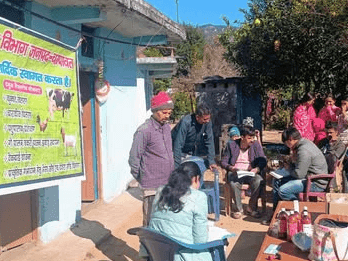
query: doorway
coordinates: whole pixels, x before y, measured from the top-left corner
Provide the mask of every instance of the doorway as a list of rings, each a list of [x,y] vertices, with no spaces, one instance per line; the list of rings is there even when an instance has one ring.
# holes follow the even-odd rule
[[[100,198],[101,190],[101,186],[100,143],[100,133],[99,110],[99,105],[95,98],[94,84],[97,74],[92,72],[80,71],[79,75],[82,112],[83,140],[85,172],[86,180],[82,182],[82,201],[88,202],[92,202]]]

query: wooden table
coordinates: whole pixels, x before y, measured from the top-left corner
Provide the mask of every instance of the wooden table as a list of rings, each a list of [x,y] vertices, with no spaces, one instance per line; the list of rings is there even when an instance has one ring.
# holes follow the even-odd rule
[[[266,234],[256,260],[256,261],[260,261],[267,260],[268,254],[264,254],[265,249],[271,244],[281,245],[280,246],[279,254],[281,255],[281,260],[308,260],[309,252],[304,252],[299,249],[293,244],[290,242],[270,236]],[[304,206],[307,206],[309,212],[310,212],[312,220],[312,224],[317,216],[324,213],[327,213],[327,202],[299,202],[300,213],[302,211]],[[273,216],[270,226],[273,225],[276,220],[276,215],[280,212],[281,208],[286,208],[286,210],[290,210],[294,209],[292,201],[280,201]]]

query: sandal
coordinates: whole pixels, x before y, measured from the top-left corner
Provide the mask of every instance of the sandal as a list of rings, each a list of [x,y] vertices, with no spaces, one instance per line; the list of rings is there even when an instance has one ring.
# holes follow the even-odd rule
[[[242,217],[243,213],[241,212],[234,212],[232,215],[233,218],[236,219],[240,219]]]

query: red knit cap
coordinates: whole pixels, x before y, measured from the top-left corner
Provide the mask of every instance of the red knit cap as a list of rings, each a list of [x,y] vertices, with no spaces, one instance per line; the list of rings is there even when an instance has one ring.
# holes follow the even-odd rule
[[[174,106],[173,102],[170,97],[166,92],[162,91],[161,91],[151,99],[151,109],[153,112],[155,111],[167,109],[173,109],[174,107]]]

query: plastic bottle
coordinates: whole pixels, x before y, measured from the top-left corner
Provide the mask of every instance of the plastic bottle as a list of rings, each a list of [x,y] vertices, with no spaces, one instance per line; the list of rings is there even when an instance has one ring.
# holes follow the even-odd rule
[[[302,218],[302,223],[303,231],[307,236],[311,237],[312,235],[312,228],[311,219],[308,212],[304,210]]]
[[[303,231],[302,230],[302,219],[301,215],[298,211],[294,210],[294,216],[296,217],[297,221],[297,232]]]
[[[287,234],[287,240],[291,242],[291,240],[292,236],[296,234],[298,231],[297,232],[298,221],[295,215],[293,210],[291,210],[290,213],[290,215],[288,219]]]
[[[301,223],[302,223],[302,219],[303,219],[304,212],[307,212],[307,215],[311,221],[311,216],[309,212],[308,213],[308,209],[307,206],[304,206],[303,211],[301,213]],[[301,231],[303,231],[303,227],[302,224],[301,225]]]
[[[287,237],[287,230],[288,214],[286,212],[285,208],[282,208],[278,215],[279,223],[279,228],[278,237],[282,239],[286,239]]]

